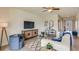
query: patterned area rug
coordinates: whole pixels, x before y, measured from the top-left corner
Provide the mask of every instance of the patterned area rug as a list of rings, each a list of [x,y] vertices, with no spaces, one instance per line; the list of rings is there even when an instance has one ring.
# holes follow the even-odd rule
[[[27,42],[29,41],[26,42],[25,47],[26,47],[32,50],[33,51],[40,51],[41,47],[41,39],[37,38],[35,38],[31,39],[31,40],[28,44]]]

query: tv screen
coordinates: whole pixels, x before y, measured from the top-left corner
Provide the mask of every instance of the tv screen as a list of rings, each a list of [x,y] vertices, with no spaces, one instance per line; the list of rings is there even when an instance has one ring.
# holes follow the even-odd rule
[[[24,21],[24,29],[29,29],[34,28],[34,22],[30,21]]]

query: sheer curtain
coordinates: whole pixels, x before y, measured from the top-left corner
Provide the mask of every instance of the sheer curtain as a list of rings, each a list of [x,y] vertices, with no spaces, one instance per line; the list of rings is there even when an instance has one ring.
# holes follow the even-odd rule
[[[77,20],[76,21],[76,29],[78,33],[78,37],[79,35],[79,19]]]

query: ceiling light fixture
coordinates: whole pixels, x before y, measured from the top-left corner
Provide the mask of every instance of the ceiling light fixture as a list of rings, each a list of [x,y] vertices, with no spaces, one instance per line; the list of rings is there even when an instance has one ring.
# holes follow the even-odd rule
[[[48,9],[48,12],[52,12],[52,9]]]

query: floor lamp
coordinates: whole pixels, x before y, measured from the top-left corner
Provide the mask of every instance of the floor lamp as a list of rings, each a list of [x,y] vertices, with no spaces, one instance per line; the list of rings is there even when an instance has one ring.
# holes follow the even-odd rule
[[[0,27],[2,30],[1,31],[2,33],[1,34],[0,45],[0,50],[2,46],[3,37],[5,33],[7,40],[8,43],[8,38],[6,28],[8,27],[8,23],[4,22],[5,23],[0,23]]]

